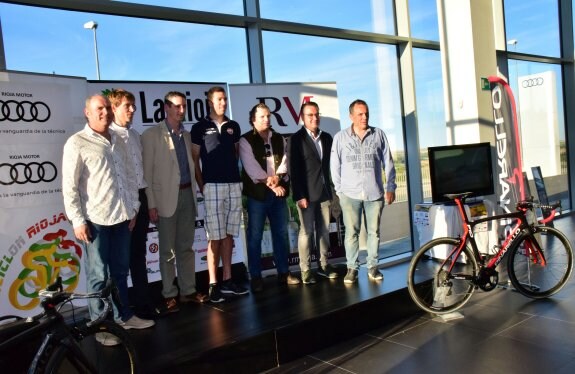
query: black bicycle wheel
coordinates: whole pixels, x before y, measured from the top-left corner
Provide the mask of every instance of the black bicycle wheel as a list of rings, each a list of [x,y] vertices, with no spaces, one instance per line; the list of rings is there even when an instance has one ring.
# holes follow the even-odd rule
[[[462,307],[471,297],[475,288],[473,281],[478,273],[478,264],[470,248],[466,246],[455,263],[453,257],[445,258],[455,248],[459,245],[460,241],[452,238],[438,238],[427,243],[413,256],[408,273],[408,290],[414,302],[422,309],[430,313],[441,314],[453,312]]]
[[[109,374],[116,373],[139,373],[138,362],[135,349],[131,341],[129,336],[122,327],[111,321],[103,321],[97,325],[87,328],[83,338],[77,343],[82,353],[76,355],[74,347],[59,346],[51,356],[47,364],[45,373],[53,374],[84,373],[88,373],[92,372]],[[112,346],[108,346],[101,343],[111,344],[112,340],[118,340],[119,344]]]
[[[566,236],[557,229],[550,227],[541,226],[535,228],[535,236],[523,231],[516,245],[509,250],[508,265],[508,271],[509,277],[515,289],[522,294],[531,298],[546,298],[558,292],[566,283],[571,275],[573,264],[573,251],[570,243]],[[544,261],[535,249],[537,247],[532,243],[536,240],[543,252]]]

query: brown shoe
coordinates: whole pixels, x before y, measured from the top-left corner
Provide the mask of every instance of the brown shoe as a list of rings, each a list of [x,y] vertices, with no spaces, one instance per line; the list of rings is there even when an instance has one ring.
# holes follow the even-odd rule
[[[285,272],[287,273],[282,273],[278,274],[278,283],[283,284],[294,285],[299,284],[301,283],[300,279],[293,275],[289,272]]]
[[[167,314],[168,313],[172,313],[179,312],[179,309],[178,304],[176,300],[177,299],[173,297],[171,298],[166,298],[164,304],[164,308],[163,313]]]
[[[180,295],[179,299],[181,304],[182,303],[184,304],[192,302],[201,304],[206,302],[210,300],[209,299],[208,295],[203,294],[199,292],[195,292],[189,295]]]

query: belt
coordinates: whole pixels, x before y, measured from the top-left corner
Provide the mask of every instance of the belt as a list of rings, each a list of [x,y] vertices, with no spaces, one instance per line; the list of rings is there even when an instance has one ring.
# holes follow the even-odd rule
[[[180,184],[179,187],[180,190],[183,190],[191,187],[191,182],[187,182],[189,183]]]

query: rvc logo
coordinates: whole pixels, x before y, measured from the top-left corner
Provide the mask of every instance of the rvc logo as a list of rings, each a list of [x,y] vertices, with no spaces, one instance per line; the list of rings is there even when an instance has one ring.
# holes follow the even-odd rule
[[[287,127],[288,126],[279,112],[282,108],[282,100],[287,108],[290,114],[294,124],[297,125],[301,116],[301,105],[310,101],[314,96],[304,96],[298,113],[291,102],[290,98],[286,96],[280,98],[274,97],[258,97],[256,98],[259,102],[267,105],[270,109],[271,114],[275,117],[277,121],[279,126]]]

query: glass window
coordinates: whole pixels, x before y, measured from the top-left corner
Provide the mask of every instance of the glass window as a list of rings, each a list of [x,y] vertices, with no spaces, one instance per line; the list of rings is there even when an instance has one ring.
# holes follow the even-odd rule
[[[382,128],[387,135],[394,157],[397,173],[396,203],[385,208],[382,220],[381,240],[384,244],[386,256],[411,250],[409,235],[409,209],[407,199],[407,187],[401,109],[397,52],[395,46],[280,33],[263,32],[266,72],[267,83],[293,82],[336,82],[339,106],[341,128],[346,128],[350,126],[348,106],[352,101],[359,98],[365,100],[369,106],[370,116],[369,121],[370,125]]]
[[[508,50],[531,54],[556,57],[560,57],[560,40],[558,0],[504,0],[504,6],[506,35],[508,43],[515,41],[513,45],[508,45]]]
[[[566,146],[564,112],[563,107],[563,92],[561,80],[562,70],[559,65],[530,62],[514,60],[509,60],[510,84],[515,97],[520,127],[523,167],[530,181],[530,194],[537,198],[537,191],[534,187],[531,168],[539,166],[543,175],[548,197],[550,202],[561,200],[563,208],[570,208],[570,202],[568,188],[567,150]]]
[[[394,8],[394,0],[357,0],[353,1],[343,0],[292,0],[282,2],[280,7],[277,0],[260,0],[260,9],[261,17],[271,19],[330,27],[380,33],[385,34],[395,35]]]
[[[89,79],[96,79],[96,68],[93,30],[83,28],[84,24],[89,21],[97,22],[96,34],[101,80],[185,81],[243,83],[250,82],[244,29],[113,16],[4,4],[0,4],[7,69],[43,73],[85,77]],[[225,51],[225,58],[214,57],[216,48]]]
[[[410,20],[411,36],[415,38],[435,41],[439,41],[438,19],[437,12],[437,6],[435,1],[423,0],[409,0],[409,14]]]
[[[230,14],[237,15],[244,15],[243,0],[220,0],[216,1],[194,0],[121,0],[124,2],[160,6],[193,10],[209,12]]]
[[[413,49],[414,72],[416,96],[417,116],[422,174],[422,186],[424,199],[431,199],[431,190],[429,170],[427,148],[433,146],[442,146],[447,144],[447,132],[445,118],[441,61],[441,56],[439,51],[420,49]]]

